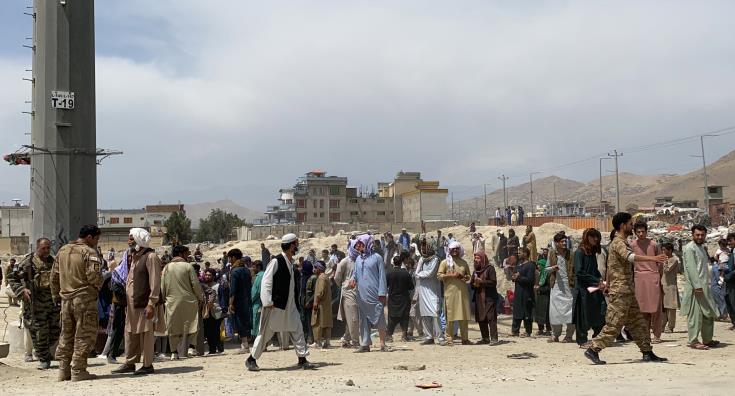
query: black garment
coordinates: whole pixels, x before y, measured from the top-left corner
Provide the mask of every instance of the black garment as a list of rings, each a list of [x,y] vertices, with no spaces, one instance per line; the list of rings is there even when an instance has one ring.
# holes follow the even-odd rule
[[[276,256],[278,267],[273,276],[272,300],[275,307],[280,309],[285,310],[290,292],[289,288],[291,277],[286,259],[282,253]],[[293,299],[297,304],[299,287],[297,285],[298,283],[294,281]]]
[[[122,343],[124,339],[125,331],[126,310],[125,306],[121,306],[117,304],[113,304],[113,320],[111,332],[108,336],[111,337],[111,342],[110,349],[108,353],[108,357],[115,359],[122,354],[123,350],[121,350]]]
[[[498,252],[498,261],[499,259],[498,265],[502,265],[503,261],[508,257],[507,252],[507,243],[508,239],[505,235],[501,234],[499,237]]]
[[[485,340],[489,339],[494,341],[498,341],[498,336],[497,323],[493,326],[487,321],[479,321],[478,323],[480,330],[482,339]]]
[[[508,238],[507,243],[507,256],[518,256],[518,250],[520,246],[520,242],[518,237],[519,236],[515,235],[513,236]]]
[[[400,324],[401,329],[403,330],[404,334],[408,334],[408,330],[409,316],[407,315],[403,317],[388,317],[387,326],[387,334],[391,337],[394,333],[395,327]]]
[[[392,318],[409,318],[412,292],[414,288],[413,280],[406,269],[398,268],[395,267],[387,273],[387,277],[388,299],[387,303],[388,311],[388,316]]]
[[[519,334],[520,330],[521,322],[523,322],[526,335],[530,336],[532,333],[532,321],[530,318],[520,319],[515,319],[514,317],[512,324],[512,334],[516,335]]]
[[[271,255],[270,251],[266,248],[263,248],[261,252],[261,261],[264,268],[266,267],[271,260]]]
[[[515,284],[513,306],[513,319],[526,319],[531,323],[535,301],[534,287],[535,283],[535,272],[536,264],[533,262],[528,261],[516,267],[518,275]]]
[[[203,320],[204,330],[204,335],[207,341],[210,353],[224,352],[224,346],[220,336],[220,326],[223,319],[215,319],[210,317]]]
[[[592,293],[587,292],[587,287],[594,287],[598,286],[601,279],[601,275],[597,266],[596,254],[586,255],[581,249],[577,249],[574,256],[575,286],[572,290],[574,301],[573,322],[576,326],[577,342],[580,346],[588,341],[587,333],[589,329],[593,329],[595,334],[599,333],[605,323],[606,305],[603,293],[599,291]]]

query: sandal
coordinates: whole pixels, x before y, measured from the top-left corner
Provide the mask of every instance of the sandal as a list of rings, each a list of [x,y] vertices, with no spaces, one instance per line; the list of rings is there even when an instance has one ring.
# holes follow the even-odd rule
[[[380,348],[380,352],[394,352],[394,349],[390,346],[385,345]]]
[[[660,339],[652,339],[651,342],[651,344],[658,344],[662,343],[662,340]]]
[[[710,342],[703,344],[706,346],[710,348],[714,348],[720,345],[720,341],[712,340]]]
[[[700,350],[707,350],[711,349],[706,345],[701,343],[696,343],[694,344],[690,344],[689,347],[693,349]]]

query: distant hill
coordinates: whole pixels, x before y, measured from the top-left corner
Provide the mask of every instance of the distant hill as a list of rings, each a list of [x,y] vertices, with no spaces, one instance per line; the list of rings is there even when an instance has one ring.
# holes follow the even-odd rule
[[[235,214],[242,219],[252,222],[255,219],[263,216],[263,213],[246,208],[238,204],[231,200],[227,199],[214,202],[191,204],[185,204],[186,216],[192,220],[192,227],[197,228],[201,219],[206,218],[213,209],[221,209],[224,211]]]
[[[642,207],[652,207],[656,197],[663,196],[672,196],[678,200],[696,199],[703,206],[703,176],[700,168],[682,175],[669,174],[653,175],[640,175],[624,172],[619,174],[621,190],[621,205],[625,207],[632,204]],[[584,183],[555,176],[550,176],[533,181],[534,205],[552,202],[554,195],[559,200],[580,200],[589,205],[597,204],[600,198],[599,179]],[[735,150],[707,166],[709,185],[725,185],[725,200],[735,201]],[[507,188],[508,204],[512,206],[520,205],[528,210],[530,206],[530,183],[526,183]],[[455,204],[455,212],[460,207],[463,214],[478,211],[480,215],[484,207],[484,197],[479,197],[467,199]],[[604,200],[615,202],[615,175],[606,175],[602,179]],[[495,208],[503,205],[502,188],[487,194],[488,213],[492,215]]]

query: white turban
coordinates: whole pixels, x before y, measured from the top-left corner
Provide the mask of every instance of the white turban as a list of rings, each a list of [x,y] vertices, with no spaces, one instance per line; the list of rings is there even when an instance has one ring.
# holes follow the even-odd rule
[[[447,251],[448,249],[446,260],[447,260],[447,264],[449,268],[453,268],[455,264],[453,258],[451,254],[451,250],[457,248],[460,250],[459,255],[460,258],[462,258],[464,254],[464,250],[462,246],[459,242],[455,241],[452,241],[452,242],[448,244]]]
[[[151,238],[150,234],[147,230],[140,228],[132,228],[129,233],[133,238],[137,246],[141,248],[149,248],[150,244],[150,240]]]

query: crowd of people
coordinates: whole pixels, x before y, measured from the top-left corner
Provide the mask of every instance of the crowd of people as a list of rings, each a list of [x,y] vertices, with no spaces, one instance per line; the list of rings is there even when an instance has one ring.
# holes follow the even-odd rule
[[[282,237],[280,253],[274,255],[261,243],[260,259],[253,260],[237,248],[222,253],[217,269],[205,261],[198,246],[193,255],[187,246],[177,245],[160,257],[150,247],[150,235],[145,229],[131,228],[126,251],[109,251],[105,260],[97,247],[100,231],[95,225],[82,227],[78,240],[63,247],[52,257],[50,240],[38,239],[35,252],[9,267],[4,276],[13,299],[23,303],[23,317],[41,370],[49,369],[52,358],[59,361],[59,381],[95,378],[86,369],[88,356],[98,355],[115,364],[122,355],[125,361],[111,373],[141,375],[152,374],[155,359],[179,359],[198,355],[223,353],[225,339],[237,342],[248,371],[259,371],[258,360],[269,344],[286,350],[292,344],[302,369],[315,368],[307,359],[310,350],[332,347],[335,319],[345,325],[338,345],[362,353],[374,351],[391,352],[396,328],[400,327],[402,341],[420,341],[421,345],[497,345],[503,343],[498,333],[498,314],[512,314],[511,337],[532,337],[536,324],[536,335],[551,342],[576,343],[594,364],[604,364],[599,352],[617,342],[635,341],[646,361],[666,361],[653,353],[652,347],[676,327],[677,309],[687,318],[688,346],[699,351],[719,346],[713,335],[714,320],[731,320],[735,330],[735,269],[733,265],[735,234],[729,234],[711,258],[705,246],[706,227],[694,225],[691,242],[682,247],[650,240],[646,222],[635,222],[628,213],[615,214],[609,244],[604,245],[601,233],[593,228],[585,230],[578,246],[561,231],[539,251],[532,226],[519,238],[511,228],[507,238],[500,229],[490,244],[495,253],[488,257],[485,237],[471,227],[473,258],[466,258],[463,246],[450,234],[443,236],[441,231],[410,236],[405,229],[398,235],[353,234],[345,241],[344,252],[336,244],[318,253],[314,248],[299,256],[299,239],[291,233]],[[481,339],[469,340],[468,325],[472,317],[479,327]],[[499,275],[514,285],[506,294],[498,292]],[[682,297],[676,280],[680,273],[684,278]],[[58,339],[55,357],[51,349]]]

